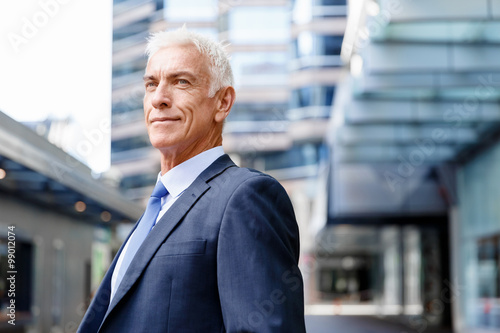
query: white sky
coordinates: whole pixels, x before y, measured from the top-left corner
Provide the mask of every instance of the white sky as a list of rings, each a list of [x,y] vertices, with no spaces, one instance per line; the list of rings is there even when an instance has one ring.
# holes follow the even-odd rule
[[[49,116],[62,117],[71,115],[81,128],[77,134],[81,149],[79,154],[85,159],[89,159],[90,166],[97,172],[105,171],[109,166],[109,128],[98,126],[102,119],[110,119],[111,101],[111,57],[112,35],[112,0],[24,0],[22,1],[1,1],[0,6],[0,111],[19,121],[43,120]],[[102,134],[102,141],[100,138],[96,131]]]

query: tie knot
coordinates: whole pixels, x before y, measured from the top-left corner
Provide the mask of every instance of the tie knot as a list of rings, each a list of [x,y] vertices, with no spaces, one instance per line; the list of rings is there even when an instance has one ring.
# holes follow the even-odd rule
[[[162,198],[164,196],[168,193],[167,189],[166,189],[161,181],[158,181],[155,187],[151,196],[154,197],[158,198]]]

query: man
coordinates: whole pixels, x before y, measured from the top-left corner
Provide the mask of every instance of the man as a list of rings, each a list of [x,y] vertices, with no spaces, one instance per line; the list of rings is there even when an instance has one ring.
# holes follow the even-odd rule
[[[292,207],[286,192],[275,179],[259,172],[237,167],[222,150],[222,127],[235,100],[232,73],[228,57],[221,44],[184,29],[154,34],[149,40],[147,51],[149,58],[144,78],[145,88],[144,107],[145,119],[151,143],[161,154],[161,172],[146,211],[114,259],[79,328],[79,332],[172,332],[176,333],[189,332],[203,333],[218,332],[305,332],[303,310],[303,281],[297,266],[299,254],[299,234]]]

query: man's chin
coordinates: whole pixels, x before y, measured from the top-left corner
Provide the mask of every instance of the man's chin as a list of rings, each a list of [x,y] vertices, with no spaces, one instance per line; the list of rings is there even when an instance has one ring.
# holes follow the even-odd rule
[[[153,147],[158,150],[168,150],[175,146],[174,142],[172,142],[169,140],[150,140]]]

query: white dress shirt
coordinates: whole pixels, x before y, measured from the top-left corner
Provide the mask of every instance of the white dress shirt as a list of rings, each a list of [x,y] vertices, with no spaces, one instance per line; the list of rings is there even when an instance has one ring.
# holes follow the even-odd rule
[[[199,175],[224,153],[222,146],[219,146],[203,152],[180,164],[170,170],[162,176],[160,171],[157,182],[161,180],[168,192],[166,196],[162,197],[161,202],[161,209],[157,218],[154,224],[154,226],[181,195],[194,181]],[[124,254],[128,247],[128,241],[127,241],[117,261],[111,280],[111,294],[110,303],[117,289],[116,281],[118,273],[122,263]],[[161,223],[169,223],[165,221]]]

